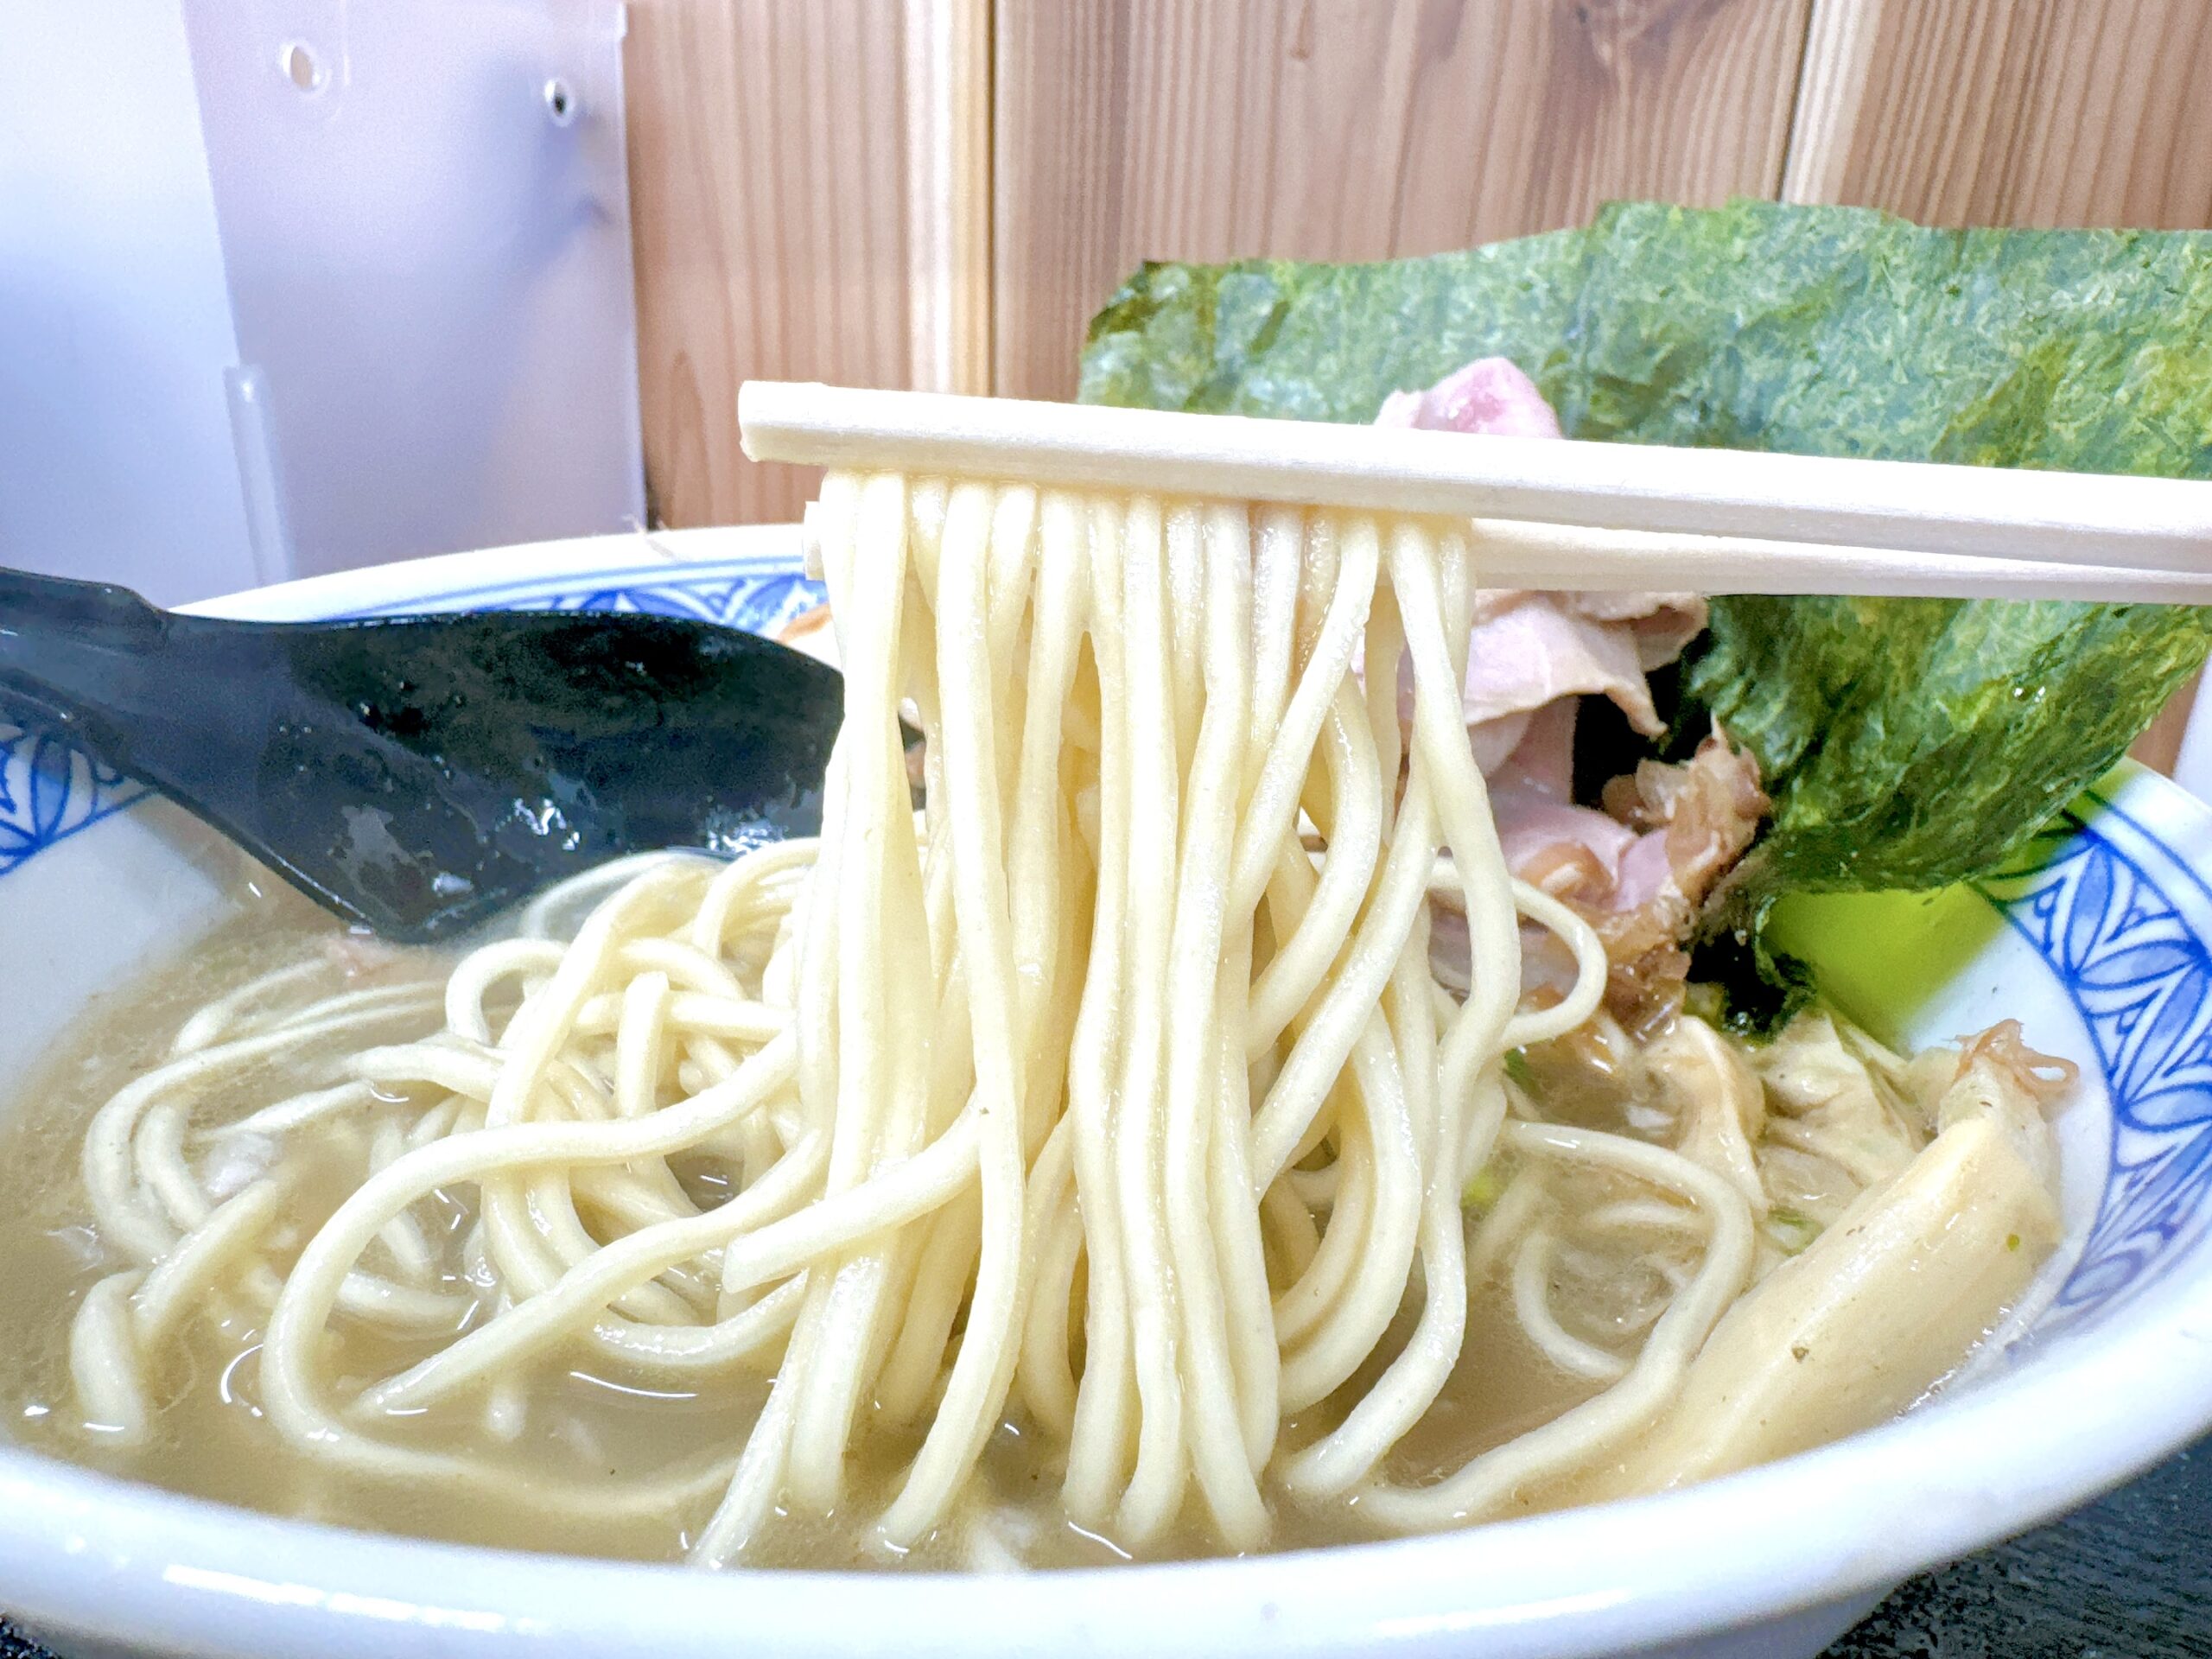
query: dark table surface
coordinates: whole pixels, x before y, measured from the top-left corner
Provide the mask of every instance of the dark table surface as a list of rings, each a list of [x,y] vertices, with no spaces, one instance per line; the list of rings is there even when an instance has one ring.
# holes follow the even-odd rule
[[[2182,1659],[2212,1655],[2212,1437],[2079,1514],[1910,1582],[1829,1650],[1823,1659]],[[24,1643],[0,1622],[0,1659],[54,1659],[44,1650]]]

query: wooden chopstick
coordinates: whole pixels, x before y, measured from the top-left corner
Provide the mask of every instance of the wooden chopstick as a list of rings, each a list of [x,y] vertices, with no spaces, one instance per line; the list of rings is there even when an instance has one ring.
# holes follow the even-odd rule
[[[1474,520],[1480,579],[1485,587],[1586,591],[1671,589],[1710,594],[1817,594],[1885,596],[1970,597],[2212,604],[2212,570],[2183,572],[1995,557],[1975,554],[1925,553],[1771,539],[1599,529],[1486,518]]]
[[[740,388],[743,448],[753,459],[1467,518],[1482,520],[1484,584],[1570,590],[1624,587],[1730,592],[1900,594],[2212,601],[2212,484],[2196,481],[1507,437],[1470,438],[1456,434],[754,381]]]

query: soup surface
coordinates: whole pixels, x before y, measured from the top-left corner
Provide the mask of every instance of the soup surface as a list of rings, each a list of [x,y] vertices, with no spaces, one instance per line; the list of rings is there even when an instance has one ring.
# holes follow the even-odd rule
[[[19,1444],[125,1477],[275,1514],[452,1541],[647,1560],[678,1560],[712,1491],[656,1514],[566,1513],[459,1486],[422,1487],[359,1478],[302,1455],[268,1427],[257,1397],[257,1328],[244,1317],[195,1326],[162,1380],[170,1389],[149,1440],[130,1446],[85,1421],[73,1394],[66,1338],[77,1302],[114,1264],[92,1223],[79,1165],[84,1125],[102,1103],[163,1058],[180,1027],[201,1007],[289,964],[331,961],[363,986],[439,981],[456,953],[390,950],[353,936],[280,885],[178,955],[98,1000],[10,1104],[0,1128],[0,1405]],[[766,1379],[747,1376],[715,1393],[641,1389],[563,1361],[528,1378],[526,1422],[499,1455],[518,1470],[556,1470],[581,1480],[647,1481],[696,1463],[701,1447],[739,1442],[766,1394]],[[1473,1298],[1470,1353],[1478,1353],[1402,1450],[1408,1465],[1452,1466],[1590,1395],[1592,1384],[1561,1373],[1523,1338],[1495,1279]],[[1078,1529],[1056,1515],[1058,1467],[1016,1415],[1003,1423],[981,1466],[988,1488],[974,1500],[993,1515],[1009,1560],[1033,1566],[1093,1565],[1132,1558],[1114,1540]],[[765,1566],[988,1567],[989,1558],[938,1539],[900,1557],[871,1546],[861,1526],[785,1515],[753,1558]],[[333,1211],[369,1167],[369,1139],[352,1126],[322,1137],[326,1179],[296,1201],[302,1233]],[[349,1042],[262,1068],[208,1110],[224,1116],[312,1085],[357,1046]],[[872,1516],[915,1446],[911,1433],[863,1436],[849,1514]],[[334,1327],[332,1364],[338,1375],[383,1376],[416,1357],[352,1325]],[[1371,1536],[1341,1505],[1307,1512],[1286,1506],[1277,1516],[1278,1547],[1317,1545]],[[410,1435],[483,1450],[481,1414],[456,1414],[449,1425],[410,1424]],[[1205,1533],[1193,1525],[1153,1556],[1211,1554]],[[464,1195],[451,1201],[448,1237],[458,1238],[471,1211]],[[456,1261],[441,1276],[460,1285],[466,1269]],[[698,1173],[704,1198],[715,1177]]]
[[[643,1386],[575,1351],[388,1426],[411,1446],[467,1453],[486,1476],[470,1483],[373,1478],[306,1454],[274,1430],[261,1404],[261,1316],[245,1295],[189,1321],[155,1369],[159,1405],[149,1433],[131,1439],[89,1417],[72,1381],[69,1334],[79,1304],[119,1259],[93,1223],[81,1165],[86,1122],[119,1090],[161,1065],[194,1014],[247,987],[312,984],[317,993],[391,990],[395,1013],[378,1027],[283,1051],[193,1103],[193,1124],[221,1123],[330,1084],[371,1041],[411,1041],[442,1025],[436,993],[455,956],[393,950],[344,931],[293,893],[257,885],[217,931],[97,1002],[23,1088],[0,1126],[1,1409],[22,1445],[174,1490],[287,1516],[454,1541],[649,1560],[679,1560],[715,1503],[734,1455],[768,1395],[770,1366],[728,1373],[700,1388]],[[1449,1386],[1391,1456],[1389,1476],[1418,1485],[1598,1395],[1605,1380],[1559,1362],[1560,1349],[1630,1357],[1688,1276],[1696,1254],[1637,1231],[1577,1230],[1577,1221],[1650,1203],[1649,1191],[1601,1171],[1550,1179],[1529,1198],[1510,1157],[1480,1172],[1466,1194],[1470,1294],[1464,1355]],[[1000,1568],[1084,1565],[1213,1553],[1217,1547],[1192,1501],[1183,1522],[1141,1552],[1066,1519],[1059,1499],[1065,1459],[1015,1406],[992,1436],[965,1495],[962,1519],[903,1552],[883,1548],[870,1529],[920,1441],[912,1428],[863,1421],[842,1504],[826,1517],[785,1511],[747,1550],[749,1566]],[[1691,1137],[1688,1104],[1719,1085],[1698,1065],[1762,1065],[1769,1098],[1804,1091],[1805,1080],[1685,1015],[1671,1031],[1639,1042],[1607,1021],[1512,1057],[1507,1070],[1521,1113],[1675,1146]],[[281,1265],[368,1175],[391,1160],[397,1135],[426,1103],[403,1092],[286,1137],[295,1179],[267,1247]],[[1761,1276],[1807,1247],[1867,1184],[1818,1133],[1789,1133],[1815,1113],[1773,1119],[1755,1151],[1768,1205],[1758,1245]],[[410,1211],[423,1284],[466,1300],[485,1288],[466,1247],[477,1219],[474,1189],[462,1186]],[[453,1333],[434,1331],[412,1342],[341,1317],[323,1337],[322,1362],[341,1401],[424,1357]],[[1419,1308],[1417,1286],[1383,1343],[1335,1395],[1285,1423],[1284,1448],[1309,1444],[1338,1422],[1408,1339]],[[1372,1538],[1354,1500],[1301,1503],[1274,1493],[1268,1548]],[[673,1166],[693,1203],[709,1209],[730,1196],[729,1172],[704,1155]],[[1824,1024],[1830,1086],[1866,1090],[1876,1074]],[[607,1503],[550,1503],[502,1485],[505,1474],[606,1491]],[[270,1153],[245,1136],[231,1153],[246,1166],[233,1174],[203,1161],[198,1174],[212,1192],[235,1189]],[[1576,1500],[1581,1477],[1529,1484],[1510,1506],[1524,1512]],[[1910,1067],[1879,1091],[1909,1119]],[[249,1027],[257,1014],[251,996],[235,1010]],[[1532,1261],[1529,1235],[1541,1225],[1547,1243]],[[1626,1467],[1649,1433],[1620,1448]],[[1532,1341],[1531,1319],[1560,1336]]]

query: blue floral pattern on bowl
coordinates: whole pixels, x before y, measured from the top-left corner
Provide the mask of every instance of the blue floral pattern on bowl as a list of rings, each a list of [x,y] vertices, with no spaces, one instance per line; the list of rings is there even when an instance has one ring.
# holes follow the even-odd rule
[[[2096,810],[2069,809],[1983,891],[2050,966],[2088,1028],[2111,1101],[2112,1134],[2101,1205],[2081,1255],[2034,1330],[2045,1337],[2121,1300],[2185,1251],[2212,1223],[2212,955],[2206,944],[2212,896],[2202,878],[2102,790],[2084,797]]]
[[[1981,891],[2050,967],[2088,1029],[2113,1106],[2107,1183],[2084,1249],[2034,1330],[2041,1337],[2115,1304],[2157,1277],[2212,1224],[2212,887],[2113,799],[2092,791],[2093,811],[2070,809]],[[685,565],[679,574],[639,567],[451,592],[381,608],[378,613],[468,608],[626,612],[683,616],[768,634],[823,601],[823,590],[786,559],[753,558]],[[59,745],[0,722],[0,875],[142,797],[142,788]]]
[[[0,876],[3,876],[40,852],[134,802],[145,793],[143,788],[59,743],[0,721]]]
[[[786,557],[755,557],[688,563],[680,571],[658,577],[650,566],[572,575],[551,583],[544,580],[511,582],[413,599],[355,615],[391,615],[464,608],[632,613],[686,617],[771,636],[796,617],[825,602],[827,591]]]
[[[772,635],[797,616],[824,602],[823,587],[794,569],[771,575],[747,573],[711,581],[685,581],[602,587],[552,600],[533,599],[517,601],[500,608],[640,613],[692,618],[749,632]]]

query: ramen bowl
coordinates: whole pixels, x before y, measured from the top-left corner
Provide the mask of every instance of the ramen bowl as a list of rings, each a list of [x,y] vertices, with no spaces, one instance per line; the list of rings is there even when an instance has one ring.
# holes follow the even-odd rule
[[[2075,1061],[2082,1079],[2058,1116],[2065,1239],[2021,1305],[1958,1376],[1904,1419],[1805,1455],[1677,1492],[1419,1538],[1274,1556],[1007,1577],[695,1571],[449,1547],[266,1517],[102,1476],[18,1448],[0,1446],[0,1606],[71,1659],[111,1655],[301,1656],[709,1655],[1283,1654],[1810,1656],[1908,1575],[2047,1519],[2133,1475],[2212,1423],[2212,810],[2157,775],[2127,766],[2090,791],[1999,875],[1971,891],[1801,903],[1783,925],[1844,1009],[1884,1036],[1932,1043],[2017,1017],[2034,1046]],[[90,1001],[225,915],[226,855],[176,811],[76,756],[0,726],[0,1075],[19,1079]],[[787,529],[575,541],[454,556],[272,588],[206,607],[235,616],[289,620],[477,607],[665,612],[769,631],[819,601]]]

